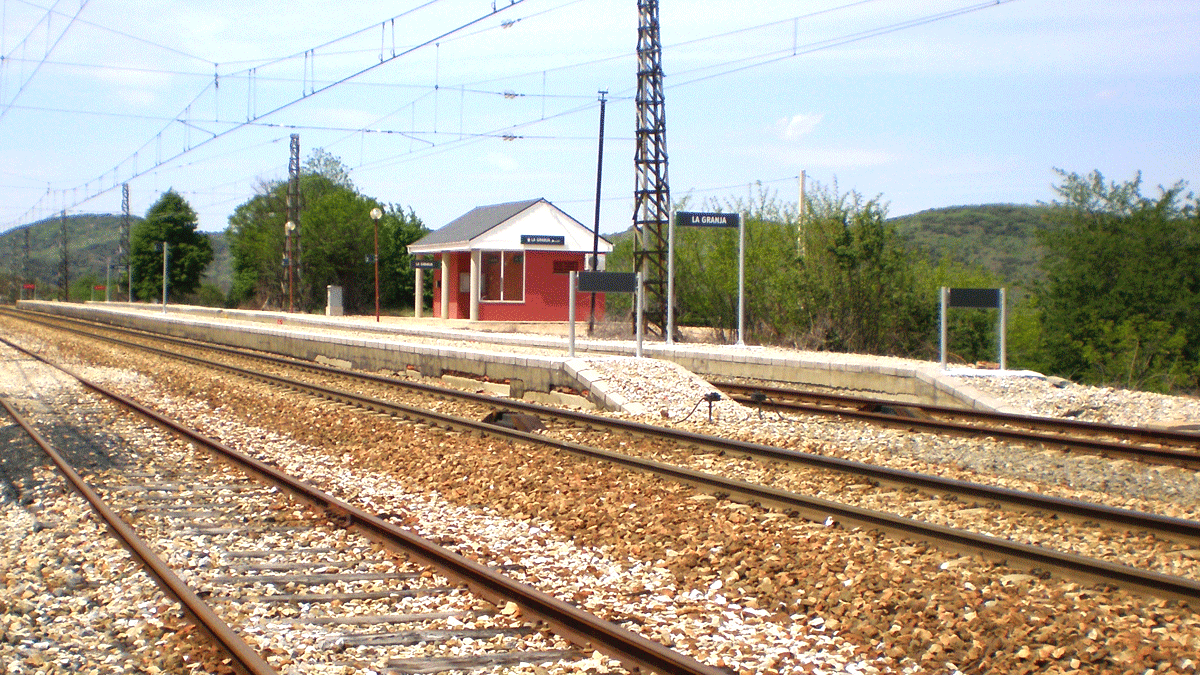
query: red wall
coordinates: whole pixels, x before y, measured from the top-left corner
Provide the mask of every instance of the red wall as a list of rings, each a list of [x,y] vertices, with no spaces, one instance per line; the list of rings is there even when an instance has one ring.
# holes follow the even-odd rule
[[[525,289],[523,303],[481,301],[479,319],[485,321],[567,321],[569,312],[568,293],[569,274],[553,274],[554,261],[575,261],[582,270],[586,254],[554,251],[525,251]],[[457,287],[460,272],[470,273],[470,253],[456,252],[442,255],[449,255],[450,297],[449,317],[453,319],[469,319],[470,305],[469,289]],[[578,293],[576,301],[576,320],[586,320],[590,307],[590,293]],[[441,289],[435,282],[433,317],[441,317]],[[604,317],[604,294],[597,294],[597,319]],[[440,281],[441,274],[439,269],[435,274],[435,279]]]

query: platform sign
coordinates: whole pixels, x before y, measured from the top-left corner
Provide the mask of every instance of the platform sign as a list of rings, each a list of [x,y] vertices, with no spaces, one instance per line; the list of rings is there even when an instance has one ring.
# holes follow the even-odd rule
[[[523,234],[519,236],[521,245],[565,245],[565,235],[545,235]]]
[[[411,263],[412,269],[436,269],[440,268],[440,261],[435,259],[428,260],[422,259],[416,259],[414,258]]]
[[[22,286],[26,290],[34,290],[36,285],[31,283],[27,283]]]
[[[1000,370],[1007,370],[1006,349],[1007,317],[1006,288],[955,288],[941,287],[940,292],[940,308],[939,313],[940,335],[940,365],[945,370],[947,362],[948,322],[947,315],[948,309],[956,308],[999,309],[999,319],[998,333]]]
[[[636,347],[635,354],[638,358],[642,358],[642,322],[644,307],[644,288],[640,274],[632,273],[570,271],[568,286],[569,305],[568,314],[568,354],[571,359],[575,357],[576,296],[580,293],[634,293],[636,308],[635,322],[636,330]]]
[[[106,290],[106,285],[95,285],[92,290],[101,291]]]
[[[1000,308],[1002,303],[1001,296],[1001,289],[995,288],[948,288],[948,307],[957,308]]]
[[[683,227],[709,227],[738,228],[740,224],[740,214],[734,213],[700,212],[676,212],[676,225]]]
[[[675,307],[674,302],[674,227],[695,227],[730,228],[738,230],[738,346],[744,346],[745,326],[745,231],[743,219],[738,213],[704,212],[691,212],[682,211],[674,213],[668,238],[667,312],[666,344],[673,344],[675,327],[674,322]]]
[[[585,293],[599,292],[606,293],[634,293],[637,289],[637,275],[633,273],[601,272],[578,272],[578,291]]]

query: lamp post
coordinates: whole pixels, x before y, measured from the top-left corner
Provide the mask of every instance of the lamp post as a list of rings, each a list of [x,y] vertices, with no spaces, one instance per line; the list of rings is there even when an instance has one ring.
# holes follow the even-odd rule
[[[291,241],[292,241],[292,233],[296,226],[293,221],[288,220],[285,225],[286,250],[285,257],[288,270],[289,307],[288,312],[290,313],[294,312],[294,278]]]
[[[384,213],[377,207],[371,210],[370,215],[374,222],[374,247],[375,251],[374,256],[375,296],[375,309],[376,321],[380,322],[379,277],[379,220]]]

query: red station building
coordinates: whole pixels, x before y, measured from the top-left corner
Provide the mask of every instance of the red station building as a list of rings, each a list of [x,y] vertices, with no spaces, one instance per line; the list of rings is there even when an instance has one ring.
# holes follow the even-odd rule
[[[594,245],[594,232],[543,198],[475,208],[447,225],[408,246],[408,253],[418,257],[416,272],[417,290],[423,287],[424,264],[435,274],[433,314],[444,319],[468,319],[472,321],[567,321],[569,311],[569,272],[587,270]],[[598,247],[600,258],[598,269],[603,270],[604,256],[612,250],[612,244],[601,236]],[[577,308],[590,308],[590,294],[578,293]],[[604,295],[597,297],[597,318],[603,317]]]

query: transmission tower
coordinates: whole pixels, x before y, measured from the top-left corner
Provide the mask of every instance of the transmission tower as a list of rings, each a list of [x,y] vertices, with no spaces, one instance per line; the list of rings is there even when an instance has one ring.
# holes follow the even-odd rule
[[[645,320],[647,327],[655,326],[664,335],[666,328],[666,274],[667,240],[671,206],[669,190],[665,116],[659,28],[658,0],[638,0],[639,15],[636,111],[635,198],[634,223],[636,231],[635,268],[643,274],[646,295]]]
[[[290,139],[289,174],[289,181],[287,195],[287,223],[285,227],[286,248],[285,253],[288,272],[288,312],[294,312],[294,281],[298,271],[295,259],[292,254],[292,231],[297,229],[297,248],[299,248],[299,235],[298,228],[300,161],[300,153],[299,134],[291,134]]]
[[[131,225],[129,191],[129,184],[125,182],[122,186],[122,211],[123,215],[118,253],[118,270],[123,266],[127,271],[128,293],[128,300],[131,304],[133,300],[132,285],[131,240]]]

